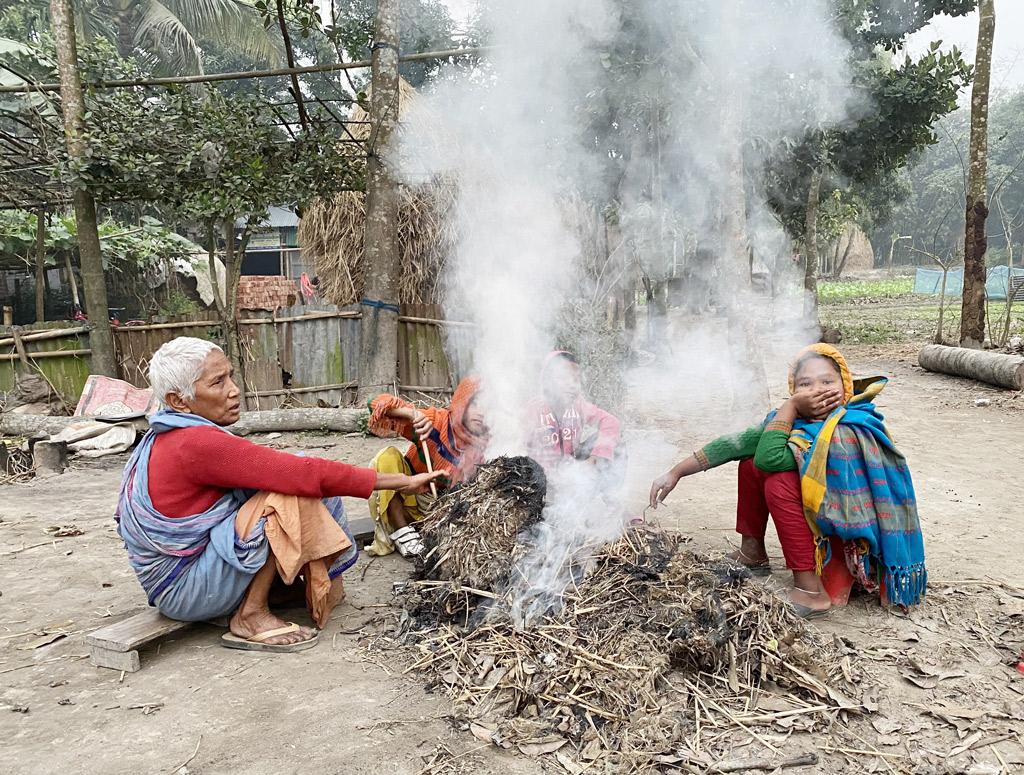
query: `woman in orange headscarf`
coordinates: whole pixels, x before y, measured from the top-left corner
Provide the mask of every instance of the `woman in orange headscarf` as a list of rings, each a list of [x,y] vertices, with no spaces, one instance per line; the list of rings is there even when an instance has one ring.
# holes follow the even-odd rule
[[[426,472],[428,468],[425,447],[433,470],[447,473],[447,487],[471,479],[483,455],[488,439],[488,430],[476,399],[479,392],[479,378],[471,377],[461,381],[454,392],[449,408],[418,408],[394,395],[380,394],[369,402],[369,431],[378,435],[396,433],[413,443],[404,454],[394,446],[386,446],[373,459],[370,466],[380,473]],[[419,555],[425,549],[414,523],[421,520],[432,499],[430,495],[396,497],[394,491],[378,491],[369,501],[370,512],[375,522],[375,539],[367,551],[373,555],[385,555],[397,550],[404,558]]]
[[[845,358],[830,345],[816,344],[801,350],[789,373],[790,398],[762,424],[709,443],[653,482],[649,502],[655,508],[674,488],[681,478],[732,461],[739,460],[737,527],[742,545],[732,557],[758,575],[770,574],[764,540],[769,514],[773,520],[794,582],[788,596],[799,614],[810,619],[830,609],[832,596],[839,602],[855,580],[870,591],[879,591],[887,601],[905,606],[918,602],[926,585],[923,544],[912,482],[903,456],[896,449],[872,400],[886,384],[884,377],[853,381]]]

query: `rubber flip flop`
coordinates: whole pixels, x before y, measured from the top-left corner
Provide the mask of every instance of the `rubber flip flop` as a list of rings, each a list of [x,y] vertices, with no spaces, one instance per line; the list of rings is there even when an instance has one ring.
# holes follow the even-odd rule
[[[733,562],[748,570],[752,576],[759,577],[769,577],[772,572],[769,560],[753,565],[745,563],[738,557],[729,555],[728,558]]]
[[[761,564],[752,566],[740,563],[742,567],[746,568],[754,577],[765,578],[771,576],[772,572],[770,564]]]
[[[308,649],[316,645],[319,639],[319,633],[306,640],[288,644],[270,644],[263,642],[270,638],[297,632],[302,628],[291,621],[287,626],[273,629],[260,633],[248,639],[229,633],[222,635],[221,639],[223,647],[244,650],[277,653],[290,653]]]
[[[817,609],[813,609],[807,606],[790,601],[790,604],[798,616],[805,620],[810,620],[822,618],[830,612],[831,608],[822,610]]]

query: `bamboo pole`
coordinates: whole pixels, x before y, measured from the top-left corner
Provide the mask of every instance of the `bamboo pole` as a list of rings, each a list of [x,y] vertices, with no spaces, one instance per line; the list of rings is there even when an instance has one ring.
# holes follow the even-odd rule
[[[22,331],[19,335],[22,342],[26,342],[46,340],[67,337],[89,332],[89,326],[76,326],[76,327],[53,329],[43,331],[31,332],[26,332]],[[7,338],[0,338],[0,347],[9,346],[14,344],[14,339],[9,337]]]
[[[222,325],[220,320],[199,320],[197,321],[185,321],[161,323],[124,326],[117,327],[114,333],[122,334],[134,331],[145,331],[184,328],[215,326]]]
[[[84,86],[91,89],[148,86],[162,86],[253,79],[341,71],[353,69],[365,69],[371,67],[373,60],[358,60],[354,61],[330,64],[265,70],[241,71],[186,76],[137,79],[119,79],[85,82]],[[476,47],[474,48],[459,48],[425,52],[397,57],[399,62],[411,62],[435,59],[446,59],[460,56],[484,54],[494,47]],[[60,86],[56,83],[0,86],[0,93],[23,93],[59,91]]]
[[[76,349],[72,350],[60,350],[36,352],[26,352],[25,355],[28,360],[36,360],[44,358],[63,357],[63,356],[72,357],[88,356],[92,354],[92,349]],[[10,353],[8,354],[0,354],[0,361],[7,361],[20,360],[19,353]]]

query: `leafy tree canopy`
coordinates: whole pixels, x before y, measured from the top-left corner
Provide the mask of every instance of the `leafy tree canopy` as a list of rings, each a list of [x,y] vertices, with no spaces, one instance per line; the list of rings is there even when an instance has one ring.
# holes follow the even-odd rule
[[[889,217],[879,223],[876,237],[879,242],[888,241],[890,233],[912,236],[915,247],[943,256],[960,256],[964,231],[966,174],[969,140],[969,109],[961,108],[941,121],[938,142],[917,154],[914,163],[902,171],[898,179],[904,196]],[[1004,262],[1008,242],[1012,243],[1016,262],[1020,263],[1024,229],[1024,89],[992,101],[989,119],[989,158],[987,172],[990,212],[987,228],[991,260]],[[916,263],[920,256],[910,253],[906,245],[900,244],[904,260],[911,259]]]
[[[116,267],[132,266],[142,270],[157,260],[189,259],[202,250],[197,245],[167,228],[158,220],[146,217],[137,225],[127,225],[108,218],[98,225],[105,266]],[[23,210],[0,211],[0,264],[21,263],[28,266],[33,266],[36,246],[37,213]],[[77,251],[77,230],[74,216],[64,212],[51,218],[45,229],[44,251],[48,265],[55,265],[62,253]]]

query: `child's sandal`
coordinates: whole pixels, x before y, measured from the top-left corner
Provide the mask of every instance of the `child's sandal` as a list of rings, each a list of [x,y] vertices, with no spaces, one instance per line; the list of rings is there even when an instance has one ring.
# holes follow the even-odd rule
[[[413,526],[407,526],[397,530],[389,536],[401,556],[406,557],[420,556],[425,550],[425,546],[419,533]]]

